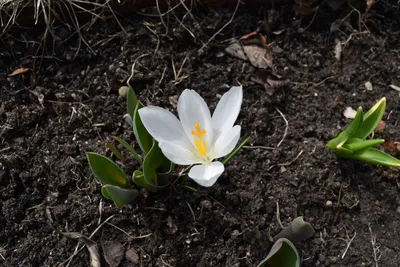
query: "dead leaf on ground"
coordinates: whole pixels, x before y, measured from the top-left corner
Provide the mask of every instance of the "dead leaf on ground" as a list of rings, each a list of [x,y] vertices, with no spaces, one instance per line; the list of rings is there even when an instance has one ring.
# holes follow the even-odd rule
[[[248,60],[246,55],[243,49],[241,44],[237,41],[228,46],[225,50],[226,53],[232,56],[240,59],[246,61]]]
[[[267,40],[265,36],[261,34],[256,32],[251,33],[246,35],[239,39],[242,45],[242,47],[244,52],[247,58],[254,67],[265,69],[271,67],[272,67],[272,53],[267,43]]]
[[[386,122],[382,120],[381,120],[378,124],[375,130],[375,131],[380,132],[384,131],[384,130],[386,127]]]
[[[69,232],[67,233],[62,233],[63,236],[74,239],[81,239],[85,244],[89,252],[90,256],[90,266],[93,267],[101,267],[101,261],[97,243],[93,241],[89,238],[79,233],[75,232]]]
[[[139,257],[137,253],[132,249],[130,249],[126,251],[125,255],[126,259],[127,259],[131,262],[135,264],[138,264],[139,262]]]
[[[289,80],[278,75],[274,74],[268,70],[258,70],[251,78],[252,81],[264,86],[266,93],[270,96],[272,96],[279,88],[288,84]]]
[[[387,151],[388,151],[395,154],[400,154],[400,142],[396,141],[386,140],[385,141],[383,144],[383,145]]]
[[[125,253],[125,249],[123,245],[119,242],[117,241],[100,241],[101,245],[104,255],[104,257],[106,261],[110,267],[118,267],[120,264],[122,260]]]
[[[31,69],[29,68],[21,67],[15,70],[10,74],[7,76],[11,77],[19,75],[24,74],[31,71]]]

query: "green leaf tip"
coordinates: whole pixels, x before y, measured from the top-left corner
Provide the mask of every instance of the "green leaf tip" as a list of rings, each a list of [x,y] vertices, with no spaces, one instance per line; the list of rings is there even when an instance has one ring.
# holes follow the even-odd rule
[[[280,238],[275,242],[266,258],[256,267],[300,267],[300,258],[299,254],[297,250],[291,241],[285,238]]]
[[[94,174],[103,184],[107,184],[121,187],[122,188],[128,188],[129,184],[127,179],[124,173],[120,167],[115,163],[111,160],[99,154],[91,152],[86,153],[88,159],[89,165],[91,169]]]

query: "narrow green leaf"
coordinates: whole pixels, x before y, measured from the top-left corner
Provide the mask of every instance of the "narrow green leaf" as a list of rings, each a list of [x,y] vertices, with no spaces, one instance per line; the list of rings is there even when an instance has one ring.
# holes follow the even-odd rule
[[[384,114],[386,106],[386,98],[383,98],[375,104],[370,110],[363,115],[363,122],[355,134],[350,137],[364,139],[370,135],[375,129],[378,125],[382,118]]]
[[[277,240],[281,238],[286,238],[295,243],[309,238],[314,235],[315,232],[312,226],[307,222],[305,222],[302,216],[301,216],[294,219],[289,226],[285,228],[278,234],[272,239]]]
[[[297,250],[293,244],[288,239],[282,238],[276,241],[267,256],[257,267],[300,267],[300,257]]]
[[[141,164],[142,164],[142,157],[136,152],[132,146],[130,146],[128,142],[121,138],[116,136],[112,137],[120,144],[130,152],[130,153],[133,157],[135,159]]]
[[[137,170],[133,173],[132,177],[132,181],[138,186],[147,190],[151,192],[156,192],[159,190],[155,187],[154,187],[147,183],[143,174],[143,172]]]
[[[355,138],[351,138],[344,144],[346,145],[342,146],[352,151],[353,153],[359,150],[378,145],[384,143],[384,139],[363,140],[361,139]]]
[[[115,146],[111,143],[107,143],[107,146],[110,150],[119,160],[124,161],[124,157],[122,155]]]
[[[197,192],[197,189],[191,186],[185,185],[183,185],[182,188],[187,191],[192,192]]]
[[[139,109],[143,108],[143,105],[139,102],[138,102],[135,109],[133,117],[133,131],[137,141],[141,149],[144,154],[148,153],[152,146],[152,140],[153,140],[152,136],[148,133],[143,124],[140,118],[138,111]]]
[[[340,149],[343,144],[356,132],[361,125],[363,121],[363,110],[360,106],[357,110],[356,116],[350,124],[335,138],[329,141],[327,145],[327,147],[334,151],[337,149]]]
[[[392,167],[400,167],[400,160],[387,154],[384,152],[375,148],[369,147],[367,149],[361,150],[349,155],[345,155],[346,158],[359,160],[372,164],[385,166]]]
[[[129,114],[131,119],[133,120],[135,110],[138,103],[138,99],[132,87],[129,87],[128,93],[127,96],[127,106],[128,114]]]
[[[94,174],[102,183],[112,185],[118,186],[124,188],[128,188],[129,186],[127,179],[123,171],[111,160],[103,156],[96,153],[88,152],[86,153],[89,163],[90,167]]]
[[[136,199],[139,194],[139,191],[135,189],[124,189],[117,186],[109,185],[104,185],[103,187],[105,192],[107,192],[106,194],[112,199],[117,207],[120,207],[131,202],[135,199]],[[103,193],[103,188],[102,191]]]
[[[159,183],[157,173],[163,173],[168,172],[171,168],[171,163],[164,155],[159,147],[157,142],[155,140],[151,149],[144,159],[143,168],[143,172],[145,179],[149,185],[158,188],[163,188],[168,184],[163,183]]]
[[[221,162],[225,165],[232,159],[236,156],[236,155],[242,148],[250,139],[250,137],[247,137],[243,142],[236,146],[236,148],[230,153],[226,156],[225,156]]]

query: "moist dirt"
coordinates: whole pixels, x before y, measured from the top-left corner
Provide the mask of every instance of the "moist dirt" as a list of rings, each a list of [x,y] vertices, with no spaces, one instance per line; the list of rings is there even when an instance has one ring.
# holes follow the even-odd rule
[[[314,226],[316,233],[313,237],[297,245],[303,261],[302,266],[373,266],[400,267],[400,189],[399,170],[373,166],[358,162],[338,160],[324,145],[350,122],[342,115],[345,108],[370,107],[383,96],[387,97],[386,129],[374,135],[396,141],[400,139],[400,93],[390,88],[390,84],[400,86],[400,8],[396,1],[379,1],[371,10],[369,24],[358,24],[351,9],[345,8],[335,11],[323,6],[314,18],[296,15],[293,5],[270,7],[239,7],[234,19],[210,41],[211,36],[228,23],[234,10],[209,10],[164,14],[162,22],[156,10],[145,10],[127,17],[118,17],[120,24],[112,17],[81,24],[79,33],[62,25],[54,25],[55,40],[40,26],[34,29],[14,27],[1,37],[0,68],[0,116],[0,266],[90,266],[90,255],[83,242],[62,233],[79,233],[96,242],[105,267],[110,259],[110,251],[114,251],[115,266],[256,266],[267,254],[272,244],[269,239],[296,216],[302,216]],[[126,112],[125,100],[119,96],[118,90],[131,77],[130,83],[143,103],[162,106],[176,112],[176,99],[186,87],[199,91],[213,110],[221,95],[233,85],[242,84],[244,89],[243,107],[237,121],[242,127],[243,138],[250,135],[251,141],[231,162],[215,185],[210,188],[197,187],[191,180],[187,182],[199,190],[195,193],[183,191],[173,186],[157,194],[143,192],[134,204],[118,208],[99,194],[101,186],[89,169],[85,152],[92,151],[112,156],[106,145],[115,134],[134,143],[132,130],[123,117]],[[256,69],[249,63],[230,56],[224,52],[231,38],[239,38],[257,29],[264,18],[264,12],[273,10],[279,15],[275,26],[285,31],[267,37],[273,52],[272,72],[288,79],[290,83],[280,88],[270,97],[264,87],[251,81]],[[138,165],[124,153],[127,159],[122,165],[126,173],[131,173]],[[348,24],[336,31],[331,25],[348,15]],[[336,40],[343,42],[340,62],[334,55]],[[12,72],[21,67],[28,68],[23,75],[8,77]],[[373,90],[364,86],[369,80]]]

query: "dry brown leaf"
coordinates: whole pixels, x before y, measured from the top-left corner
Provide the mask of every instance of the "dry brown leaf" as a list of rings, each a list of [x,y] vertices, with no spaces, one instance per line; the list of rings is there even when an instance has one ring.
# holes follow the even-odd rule
[[[125,255],[126,259],[127,259],[131,262],[135,264],[138,264],[139,262],[139,257],[137,253],[132,249],[130,249],[126,251]]]
[[[386,127],[386,122],[382,120],[381,120],[378,124],[375,130],[375,131],[380,132],[384,131],[384,130]]]
[[[383,144],[386,150],[392,153],[396,154],[400,154],[400,142],[396,141],[386,140],[385,141]]]
[[[125,249],[123,245],[120,242],[116,241],[101,241],[101,245],[104,255],[104,257],[106,261],[110,267],[118,267],[120,264],[125,253]]]
[[[225,52],[230,55],[234,57],[238,58],[242,60],[247,61],[248,59],[243,49],[241,44],[238,42],[234,42],[225,49]]]
[[[265,69],[271,67],[272,67],[272,53],[267,43],[267,40],[265,36],[261,34],[256,32],[252,32],[242,37],[240,40],[244,52],[247,58],[254,67]]]
[[[259,68],[264,69],[272,67],[273,60],[272,58],[272,54],[270,50],[258,45],[252,45],[245,45],[244,44],[243,49],[248,59],[253,66]]]
[[[28,72],[32,70],[29,68],[21,67],[15,70],[10,74],[7,76],[11,77],[23,74]]]
[[[268,95],[271,96],[281,87],[287,85],[289,82],[289,80],[284,78],[281,76],[274,74],[268,70],[259,70],[257,71],[256,71],[255,75],[251,77],[251,80],[261,85],[263,85]]]

